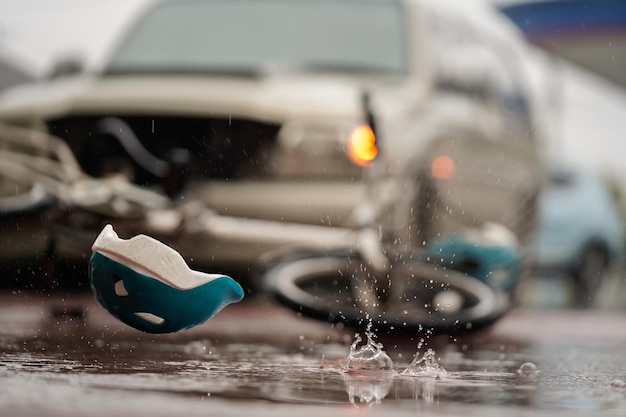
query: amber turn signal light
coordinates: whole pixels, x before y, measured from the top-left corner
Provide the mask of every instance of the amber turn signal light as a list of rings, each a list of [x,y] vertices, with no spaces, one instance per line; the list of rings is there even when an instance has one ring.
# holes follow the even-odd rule
[[[378,153],[378,148],[377,148],[375,135],[370,126],[366,125],[360,125],[355,128],[351,132],[348,144],[348,155],[352,162],[360,166],[368,166],[376,157]]]

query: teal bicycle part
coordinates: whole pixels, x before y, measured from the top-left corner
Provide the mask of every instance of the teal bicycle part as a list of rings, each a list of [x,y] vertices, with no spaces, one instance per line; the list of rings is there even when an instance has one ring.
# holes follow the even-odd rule
[[[520,280],[523,269],[522,257],[517,246],[506,242],[493,242],[483,239],[478,239],[474,236],[461,234],[446,237],[436,240],[427,245],[424,251],[430,262],[460,271],[481,281],[499,291],[510,292]]]
[[[170,333],[190,328],[205,322],[229,304],[239,301],[244,298],[244,291],[236,281],[226,275],[208,274],[191,270],[177,251],[146,235],[139,235],[127,240],[119,239],[111,226],[107,225],[96,240],[92,248],[93,252],[89,263],[89,276],[97,301],[112,315],[129,326],[148,333]]]

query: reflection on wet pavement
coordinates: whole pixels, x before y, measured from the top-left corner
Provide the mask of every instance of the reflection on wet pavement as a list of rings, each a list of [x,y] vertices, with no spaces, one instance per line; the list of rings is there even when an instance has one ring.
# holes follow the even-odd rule
[[[406,338],[387,338],[381,341],[393,361],[393,369],[350,371],[345,366],[354,333],[297,317],[290,312],[263,302],[225,311],[212,322],[196,331],[167,336],[145,335],[99,316],[98,308],[85,301],[85,316],[64,313],[62,309],[50,314],[55,301],[46,297],[25,300],[4,297],[0,309],[0,415],[183,415],[284,415],[355,414],[349,410],[367,409],[368,414],[402,415],[419,413],[423,415],[566,415],[573,410],[603,415],[623,415],[626,411],[626,388],[617,382],[626,379],[625,338],[589,339],[573,337],[569,340],[505,340],[496,328],[488,334],[451,343],[447,340],[430,340],[417,352],[418,343]],[[448,373],[438,375],[402,374],[418,353],[422,359],[428,348],[436,350],[436,360]],[[221,327],[244,320],[258,310],[266,313],[268,340],[240,325],[238,338]],[[12,317],[20,317],[19,325],[8,323]],[[272,322],[278,322],[283,335]]]

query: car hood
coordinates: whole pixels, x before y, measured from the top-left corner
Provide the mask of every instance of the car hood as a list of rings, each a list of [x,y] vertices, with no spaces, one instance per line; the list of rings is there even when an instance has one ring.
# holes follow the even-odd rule
[[[82,77],[33,84],[10,90],[0,97],[0,120],[29,119],[47,120],[70,115],[103,114],[152,114],[241,117],[277,122],[295,118],[354,118],[361,114],[360,96],[365,84],[362,80],[344,77],[315,75],[259,79],[231,77],[173,76],[134,76]]]

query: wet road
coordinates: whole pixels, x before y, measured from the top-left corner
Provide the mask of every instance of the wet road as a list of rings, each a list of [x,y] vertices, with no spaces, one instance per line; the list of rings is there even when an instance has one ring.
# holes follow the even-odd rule
[[[470,336],[426,338],[426,346],[436,350],[439,362],[449,373],[444,378],[411,377],[400,374],[412,361],[422,335],[378,339],[394,362],[394,370],[365,373],[345,373],[342,368],[355,332],[302,318],[267,299],[258,296],[230,306],[202,326],[181,333],[155,336],[141,333],[116,321],[97,305],[90,294],[51,294],[1,293],[0,300],[0,416],[66,416],[267,415],[278,416],[339,415],[441,415],[445,416],[554,415],[626,415],[626,389],[620,381],[626,381],[626,329],[623,312],[518,310],[511,313],[487,331]],[[539,372],[517,373],[523,363],[534,362]]]

